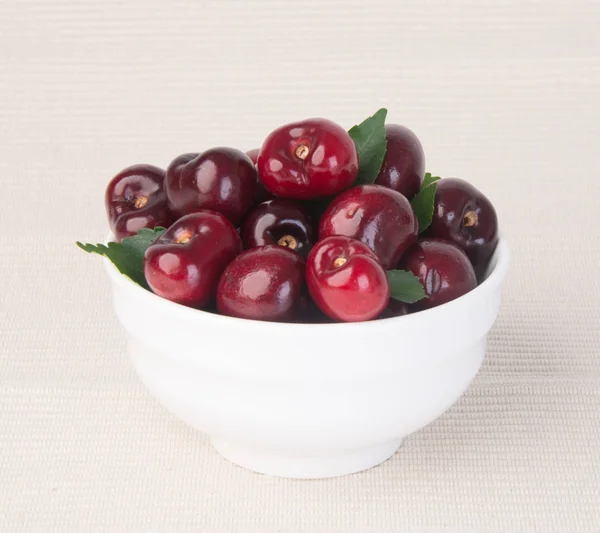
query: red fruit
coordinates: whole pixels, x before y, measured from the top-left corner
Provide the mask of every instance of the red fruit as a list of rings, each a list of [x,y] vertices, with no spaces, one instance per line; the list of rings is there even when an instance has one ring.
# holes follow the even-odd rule
[[[224,271],[219,281],[217,293],[217,309],[222,314],[240,318],[268,321],[289,321],[294,319],[296,315],[305,305],[304,275],[304,260],[297,254],[280,246],[264,246],[245,251],[234,259]]]
[[[390,298],[387,306],[378,318],[392,318],[398,316],[403,316],[409,314],[409,308],[407,304],[393,298]]]
[[[166,191],[171,209],[181,216],[204,209],[214,210],[223,214],[235,225],[239,224],[252,205],[257,181],[256,170],[249,157],[239,150],[228,148],[212,148],[185,162],[187,155],[181,156],[171,163],[166,182]]]
[[[406,127],[395,124],[389,124],[385,126],[387,144],[385,157],[380,171],[375,183],[395,190],[410,199],[418,192],[423,182],[425,170],[425,157],[421,143],[414,133]]]
[[[412,305],[417,309],[425,309],[434,307],[450,301],[467,293],[477,286],[477,280],[472,266],[466,254],[457,246],[449,242],[436,239],[429,239],[420,241],[407,252],[402,261],[400,267],[413,273],[423,285],[428,297]]]
[[[247,217],[242,228],[242,240],[246,249],[267,245],[280,245],[295,251],[305,258],[315,241],[315,231],[311,220],[301,206],[289,200],[277,199],[260,204]]]
[[[264,202],[275,198],[275,196],[266,189],[259,176],[257,174],[257,184],[255,193],[254,198],[254,206]],[[259,150],[260,149],[253,149],[246,152],[248,156],[256,166]]]
[[[173,159],[167,168],[165,182],[165,191],[174,190],[178,189],[182,171],[187,163],[198,157],[201,153],[186,153],[180,155]]]
[[[260,204],[270,200],[275,199],[275,196],[268,191],[264,186],[258,178],[254,198],[253,205],[256,206]]]
[[[352,185],[358,173],[358,157],[354,143],[348,134],[342,127],[331,121],[325,119],[315,118],[282,126],[271,133],[264,142],[259,152],[257,164],[259,174],[266,188],[277,196],[296,199],[311,199],[333,195]]]
[[[139,229],[146,228],[152,229],[158,226],[168,227],[176,219],[167,204],[167,197],[164,189],[165,171],[152,165],[139,164],[131,166],[121,171],[110,181],[105,194],[105,203],[110,227],[117,241],[129,236],[135,235]]]
[[[324,314],[317,306],[307,292],[304,304],[296,315],[294,322],[297,323],[313,324],[322,323],[333,323],[337,322]]]
[[[253,149],[246,151],[246,155],[250,158],[254,165],[255,164],[256,165],[258,157],[259,151],[259,149]]]
[[[465,251],[478,275],[483,275],[498,241],[498,224],[496,212],[491,202],[477,189],[466,181],[456,178],[447,178],[437,181],[434,212],[431,225],[427,232],[428,235],[453,242]]]
[[[404,252],[417,240],[418,224],[408,200],[398,192],[379,185],[362,185],[350,189],[337,196],[330,204],[321,218],[319,232],[320,239],[333,235],[344,235],[361,241],[369,246],[375,253],[385,270],[395,268]]]
[[[331,236],[318,242],[308,256],[306,270],[306,279],[308,288],[313,300],[323,313],[335,320],[353,322],[369,320],[378,316],[385,308],[390,297],[390,289],[387,277],[376,256],[368,246],[356,240],[343,236]]]
[[[181,218],[164,233],[146,250],[144,264],[145,277],[152,291],[163,298],[186,305],[200,308],[209,305],[214,297],[219,277],[223,270],[242,250],[241,240],[234,227],[223,215],[212,211],[200,211]]]

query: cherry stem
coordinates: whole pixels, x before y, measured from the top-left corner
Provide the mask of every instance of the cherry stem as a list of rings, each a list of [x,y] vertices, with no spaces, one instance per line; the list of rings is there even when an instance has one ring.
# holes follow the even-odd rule
[[[306,159],[309,153],[309,148],[307,145],[301,144],[295,149],[295,153],[296,157],[302,160]]]
[[[140,196],[135,199],[134,206],[137,210],[145,206],[148,202],[148,198],[145,196]]]
[[[289,248],[293,250],[297,248],[298,243],[296,239],[291,235],[283,235],[277,242],[278,245]]]
[[[333,266],[337,268],[343,266],[347,261],[347,259],[343,257],[337,257],[333,262]]]
[[[184,244],[190,241],[192,236],[191,232],[187,230],[183,230],[180,234],[175,237],[174,242],[176,244]]]
[[[469,227],[473,226],[477,223],[478,219],[476,212],[472,211],[468,211],[463,217],[463,227]]]

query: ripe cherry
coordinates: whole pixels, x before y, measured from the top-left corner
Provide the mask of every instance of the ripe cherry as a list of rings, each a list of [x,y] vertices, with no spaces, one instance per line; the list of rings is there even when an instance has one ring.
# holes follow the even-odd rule
[[[217,293],[217,306],[219,313],[230,316],[248,319],[268,321],[292,321],[305,305],[304,260],[297,254],[281,246],[264,246],[245,251],[234,259],[224,271],[219,281]]]
[[[200,308],[211,304],[215,294],[219,277],[224,269],[242,249],[241,240],[233,225],[221,214],[211,211],[204,210],[186,216],[180,219],[164,233],[146,250],[144,264],[145,277],[152,291],[163,298],[186,305]]]
[[[255,193],[254,198],[254,206],[264,202],[275,198],[275,196],[266,189],[259,176],[257,174],[257,184]],[[256,167],[259,150],[260,149],[252,149],[248,151],[246,153]]]
[[[434,307],[450,301],[459,297],[474,289],[477,285],[477,280],[472,266],[466,254],[457,246],[450,242],[437,239],[429,239],[420,241],[411,248],[402,259],[400,268],[410,271],[417,277],[424,287],[427,297],[412,305],[416,309],[420,310]]]
[[[323,313],[307,293],[305,300],[296,316],[294,322],[299,323],[307,323],[311,324],[324,323],[335,323],[336,321]]]
[[[283,199],[274,199],[261,204],[252,210],[244,222],[241,233],[243,244],[246,249],[267,245],[275,244],[291,249],[305,257],[314,243],[316,233],[312,222],[302,207],[292,201]]]
[[[165,189],[168,193],[169,190],[173,191],[179,188],[179,185],[182,171],[185,165],[200,155],[200,153],[186,153],[178,156],[174,159],[171,162],[168,166],[166,172],[165,185]]]
[[[498,242],[498,222],[496,212],[492,204],[487,197],[472,185],[465,181],[457,178],[445,178],[437,182],[434,211],[431,226],[427,231],[427,235],[453,242],[466,252],[478,276],[484,274],[491,256]]]
[[[253,202],[257,179],[255,167],[249,157],[241,151],[230,148],[212,148],[187,161],[184,160],[190,155],[179,156],[170,166],[171,171],[167,177],[166,188],[169,204],[172,210],[181,216],[203,209],[214,210],[223,214],[235,225],[240,223]]]
[[[388,304],[378,318],[390,318],[398,316],[403,316],[409,314],[409,305],[393,298],[390,298]]]
[[[387,144],[385,157],[380,171],[375,183],[395,190],[410,199],[418,192],[423,182],[425,170],[425,155],[420,141],[411,130],[403,126],[395,124],[389,124],[385,126]]]
[[[375,253],[385,270],[395,268],[403,253],[417,240],[418,224],[408,200],[401,193],[379,185],[361,185],[343,192],[332,201],[321,218],[319,232],[320,239],[333,235],[344,235],[361,241],[369,246]]]
[[[258,157],[259,151],[260,150],[256,148],[254,149],[253,149],[246,151],[246,155],[251,159],[252,163],[256,165]]]
[[[266,188],[277,196],[295,199],[311,199],[333,195],[352,185],[358,173],[358,157],[353,140],[342,127],[327,119],[315,118],[282,126],[271,133],[264,142],[259,152],[257,164],[259,174]]]
[[[335,320],[350,322],[367,320],[377,317],[385,308],[390,297],[390,288],[386,274],[373,251],[366,245],[359,241],[343,236],[330,236],[318,242],[312,250],[307,260],[306,279],[308,288],[313,300],[323,313]]]
[[[176,219],[167,204],[167,197],[164,189],[165,171],[151,165],[140,164],[131,166],[121,171],[110,181],[105,194],[105,203],[110,227],[117,242],[126,237],[134,235],[142,228],[154,228],[158,226],[168,227]]]

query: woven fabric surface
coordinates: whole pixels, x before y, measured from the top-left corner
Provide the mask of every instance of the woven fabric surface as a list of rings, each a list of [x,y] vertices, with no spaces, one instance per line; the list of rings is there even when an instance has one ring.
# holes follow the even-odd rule
[[[0,513],[0,532],[50,531],[365,532],[600,532],[600,250],[598,144],[600,137],[600,3],[592,1],[412,2],[339,0],[271,1],[52,1],[0,2]],[[442,418],[408,438],[393,459],[365,473],[323,481],[289,481],[258,475],[228,464],[211,449],[207,439],[165,412],[140,384],[125,354],[125,337],[112,312],[107,282],[99,260],[75,249],[74,240],[100,241],[107,231],[102,196],[108,179],[126,165],[144,161],[164,166],[177,154],[223,144],[250,150],[281,122],[323,115],[349,127],[383,106],[389,109],[388,121],[406,124],[420,136],[431,172],[470,180],[493,200],[513,254],[501,312],[491,333],[485,364],[467,393]]]

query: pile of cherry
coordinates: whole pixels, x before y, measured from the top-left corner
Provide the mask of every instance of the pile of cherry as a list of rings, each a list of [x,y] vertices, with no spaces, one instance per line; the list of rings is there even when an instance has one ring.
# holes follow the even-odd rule
[[[491,202],[474,187],[461,179],[447,178],[437,181],[430,225],[421,233],[410,201],[421,189],[426,171],[423,149],[415,134],[401,125],[385,125],[387,145],[380,171],[372,184],[355,185],[360,166],[355,142],[342,127],[326,119],[313,119],[282,126],[271,133],[260,149],[245,153],[231,148],[218,148],[178,156],[165,171],[150,165],[133,165],[112,178],[106,192],[106,204],[110,225],[117,242],[145,228],[168,228],[144,253],[144,277],[151,290],[159,296],[184,305],[247,319],[292,322],[360,321],[401,315],[443,304],[472,290],[483,276],[498,239],[497,217]],[[413,273],[422,285],[426,296],[411,305],[390,297],[389,271],[395,268]]]

